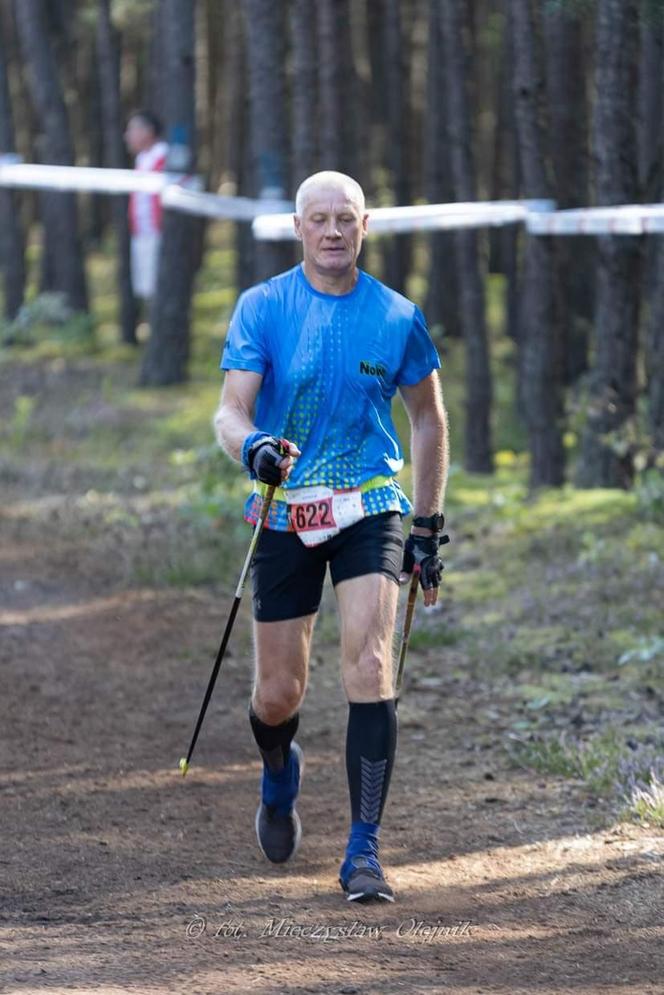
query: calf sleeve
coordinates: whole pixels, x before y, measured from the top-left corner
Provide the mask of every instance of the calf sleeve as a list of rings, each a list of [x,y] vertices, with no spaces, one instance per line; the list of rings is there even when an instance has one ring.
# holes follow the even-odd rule
[[[346,764],[350,795],[351,817],[353,825],[360,822],[377,826],[380,822],[388,791],[396,748],[397,734],[397,719],[394,699],[368,703],[349,703],[349,710],[346,745]]]
[[[250,703],[249,710],[249,719],[255,739],[267,768],[273,773],[277,773],[284,768],[289,758],[290,746],[298,727],[299,721],[299,713],[295,713],[291,718],[277,725],[270,725],[263,722],[256,714]]]

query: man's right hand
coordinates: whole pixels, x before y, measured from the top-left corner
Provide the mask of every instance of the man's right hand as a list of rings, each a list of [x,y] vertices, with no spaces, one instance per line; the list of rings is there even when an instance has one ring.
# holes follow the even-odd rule
[[[260,481],[269,485],[277,486],[283,482],[291,473],[294,461],[301,453],[297,446],[287,440],[266,435],[255,442],[250,448],[247,455],[247,460],[250,471]]]

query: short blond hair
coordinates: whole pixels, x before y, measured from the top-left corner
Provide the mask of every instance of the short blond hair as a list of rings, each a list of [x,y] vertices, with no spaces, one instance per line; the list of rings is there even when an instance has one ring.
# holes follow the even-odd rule
[[[354,201],[360,209],[360,213],[364,214],[366,209],[364,191],[358,182],[346,174],[331,170],[325,170],[313,174],[306,178],[300,185],[296,193],[295,204],[295,212],[297,216],[301,216],[308,195],[315,189],[334,187],[343,190],[348,193],[350,199]]]

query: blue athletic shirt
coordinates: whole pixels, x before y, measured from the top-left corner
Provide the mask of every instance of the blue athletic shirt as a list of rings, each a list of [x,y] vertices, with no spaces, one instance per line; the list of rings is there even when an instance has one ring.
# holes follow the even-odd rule
[[[403,465],[403,455],[391,415],[391,400],[399,386],[415,385],[441,365],[422,313],[416,305],[360,269],[355,287],[348,294],[332,295],[317,291],[308,281],[300,264],[241,293],[232,316],[220,364],[222,370],[247,370],[263,375],[256,405],[255,422],[258,429],[295,443],[302,452],[284,486],[290,488],[321,484],[336,489],[360,487],[365,515],[394,510],[406,514],[413,509],[395,478]],[[277,488],[266,526],[279,530],[290,529],[283,489]],[[254,524],[260,511],[265,486],[256,482],[254,493],[247,500],[244,518]]]

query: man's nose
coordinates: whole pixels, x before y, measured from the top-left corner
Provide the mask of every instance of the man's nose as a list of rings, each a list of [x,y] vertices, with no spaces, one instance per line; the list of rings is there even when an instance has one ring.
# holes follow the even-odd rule
[[[334,238],[338,238],[341,234],[339,228],[335,219],[329,219],[326,225],[325,234],[327,237]]]

